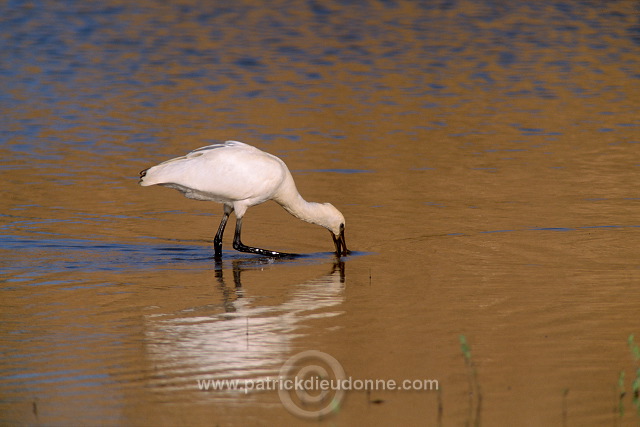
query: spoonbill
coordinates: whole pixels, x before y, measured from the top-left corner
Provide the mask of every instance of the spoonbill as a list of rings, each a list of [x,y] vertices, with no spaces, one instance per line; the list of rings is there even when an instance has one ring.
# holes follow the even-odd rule
[[[237,219],[233,244],[234,250],[273,257],[291,256],[290,254],[247,246],[241,242],[242,219],[249,207],[271,200],[276,202],[292,215],[304,221],[322,226],[330,231],[335,245],[335,252],[338,257],[350,254],[344,238],[345,219],[339,210],[329,203],[306,202],[299,193],[289,169],[281,159],[250,145],[236,141],[227,141],[221,144],[215,144],[196,149],[184,156],[171,159],[140,172],[139,184],[143,186],[160,185],[178,190],[191,199],[222,203],[224,207],[223,216],[214,239],[214,251],[216,259],[222,257],[222,237],[230,214],[234,211]]]

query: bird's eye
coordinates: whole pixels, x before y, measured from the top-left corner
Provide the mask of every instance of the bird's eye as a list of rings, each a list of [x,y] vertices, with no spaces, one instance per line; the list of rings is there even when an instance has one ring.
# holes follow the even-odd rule
[[[344,223],[342,223],[341,222],[340,227],[341,232],[344,231]]]

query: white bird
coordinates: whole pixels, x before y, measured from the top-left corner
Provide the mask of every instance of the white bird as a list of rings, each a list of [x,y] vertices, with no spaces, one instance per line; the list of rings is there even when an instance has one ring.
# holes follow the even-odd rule
[[[307,202],[299,194],[290,171],[281,159],[247,144],[236,141],[227,141],[222,144],[215,144],[197,149],[184,156],[171,159],[140,172],[139,184],[143,186],[160,185],[178,190],[188,198],[197,200],[218,202],[224,204],[224,213],[214,240],[215,257],[220,258],[222,254],[222,238],[229,215],[234,211],[237,218],[233,246],[238,251],[276,257],[292,255],[284,253],[247,246],[241,242],[242,218],[249,207],[271,200],[276,202],[292,215],[304,221],[326,227],[331,233],[338,257],[350,254],[346,246],[344,234],[345,222],[344,216],[332,204]]]

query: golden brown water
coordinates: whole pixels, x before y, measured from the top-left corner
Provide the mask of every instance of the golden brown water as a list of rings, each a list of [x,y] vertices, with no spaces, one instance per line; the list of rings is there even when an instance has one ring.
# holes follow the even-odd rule
[[[638,367],[626,343],[630,334],[640,334],[640,115],[640,38],[637,1],[583,3],[405,2],[279,2],[268,7],[248,0],[221,7],[207,2],[50,2],[33,4],[19,1],[0,6],[1,140],[3,196],[1,201],[0,424],[9,425],[318,425],[288,412],[276,391],[201,391],[198,380],[239,379],[247,383],[278,377],[285,361],[305,349],[331,354],[351,379],[438,380],[439,390],[352,391],[319,425],[483,425],[488,426],[637,425],[640,417],[632,403],[631,383]],[[228,230],[223,262],[213,262],[211,242],[223,210],[218,205],[188,200],[171,189],[138,187],[137,171],[197,147],[226,139],[242,140],[284,158],[306,200],[333,202],[347,218],[347,244],[356,253],[336,264],[328,232],[295,219],[273,203],[251,208],[244,221],[243,240],[250,245],[306,254],[300,259],[275,261],[233,252]],[[624,369],[626,395],[620,400],[619,375]],[[466,361],[460,335],[467,339],[472,358]]]

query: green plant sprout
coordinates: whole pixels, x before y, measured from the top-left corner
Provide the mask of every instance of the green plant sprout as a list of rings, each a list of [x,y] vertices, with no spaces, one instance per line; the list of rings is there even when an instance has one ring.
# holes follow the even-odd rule
[[[459,339],[462,353],[468,370],[469,390],[469,421],[466,425],[472,425],[476,427],[480,427],[480,416],[482,404],[482,396],[479,384],[477,378],[477,373],[474,362],[472,361],[471,354],[471,350],[466,338],[464,335],[460,335]]]
[[[632,396],[632,401],[637,411],[638,416],[640,416],[640,366],[636,366],[636,375],[632,382],[631,386]],[[640,348],[635,342],[633,333],[628,338],[628,345],[630,349],[636,363],[640,365]]]
[[[640,348],[636,342],[633,334],[630,334],[627,340],[627,343],[632,355],[634,361],[637,365],[635,371],[635,377],[631,381],[631,395],[632,403],[636,408],[636,413],[640,418]],[[617,400],[618,398],[617,410],[618,422],[621,422],[625,414],[625,409],[624,400],[628,394],[625,385],[625,380],[626,374],[624,369],[619,374],[617,386]]]

